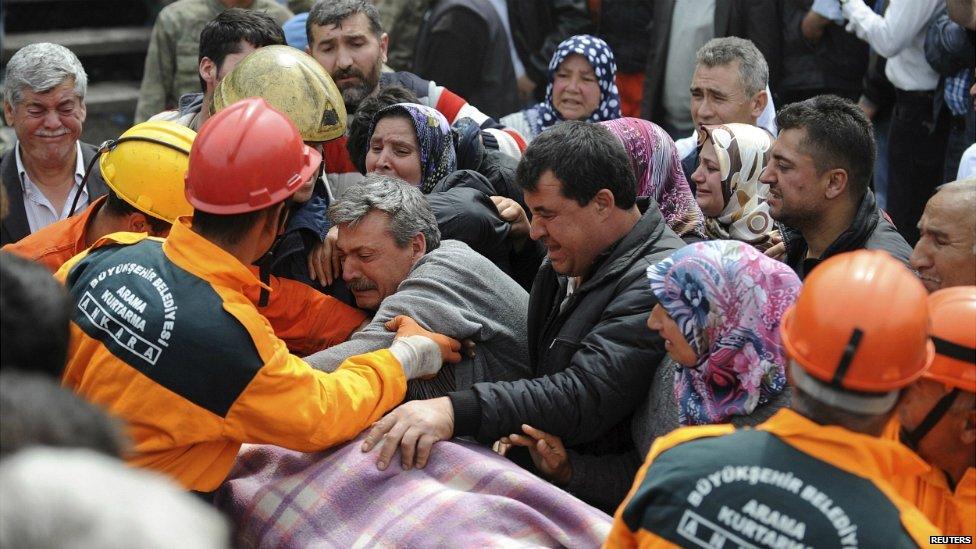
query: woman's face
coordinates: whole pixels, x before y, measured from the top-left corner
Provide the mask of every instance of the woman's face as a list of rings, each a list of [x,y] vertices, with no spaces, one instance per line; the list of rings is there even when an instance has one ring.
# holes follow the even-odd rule
[[[699,166],[691,176],[697,187],[696,199],[704,215],[710,218],[715,218],[722,214],[725,206],[722,190],[722,179],[717,156],[712,141],[708,138],[702,147],[699,157]]]
[[[422,179],[421,159],[414,124],[405,118],[396,116],[392,117],[388,116],[377,122],[370,140],[365,162],[367,172],[397,177],[415,186],[420,186]]]
[[[553,106],[565,120],[587,120],[598,107],[601,97],[601,93],[596,74],[586,58],[578,54],[571,54],[559,66],[554,75],[553,82]]]
[[[659,333],[665,341],[665,348],[675,361],[685,367],[693,367],[697,365],[698,357],[675,322],[659,303],[652,310],[647,321],[648,328]]]

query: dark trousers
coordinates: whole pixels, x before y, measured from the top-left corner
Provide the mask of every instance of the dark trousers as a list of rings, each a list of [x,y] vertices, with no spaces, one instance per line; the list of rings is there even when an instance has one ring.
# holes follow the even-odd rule
[[[887,211],[901,234],[913,247],[919,236],[917,225],[927,201],[942,182],[945,156],[949,131],[949,115],[944,108],[935,121],[933,115],[933,92],[906,92],[898,89],[890,124],[889,138]]]
[[[948,183],[956,180],[961,157],[966,148],[976,142],[976,123],[974,123],[974,110],[970,109],[965,115],[952,117],[950,123],[950,130],[945,160],[944,177],[944,182]]]

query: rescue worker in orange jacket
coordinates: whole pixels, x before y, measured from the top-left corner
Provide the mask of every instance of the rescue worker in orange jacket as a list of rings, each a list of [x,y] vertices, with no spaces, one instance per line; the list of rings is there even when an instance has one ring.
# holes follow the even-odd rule
[[[920,376],[932,359],[932,345],[927,336],[926,290],[910,271],[883,252],[862,250],[829,258],[809,276],[796,303],[787,310],[781,324],[782,340],[790,358],[789,373],[793,394],[793,409],[783,409],[758,427],[738,430],[729,425],[681,428],[655,441],[627,499],[617,510],[607,547],[703,546],[816,547],[899,547],[925,544],[940,532],[887,482],[893,476],[918,477],[929,469],[922,459],[897,442],[878,437],[893,414],[904,388]]]
[[[80,214],[55,223],[15,243],[6,245],[3,249],[44,265],[54,272],[72,257],[84,251],[101,238],[115,232],[144,232],[152,236],[165,237],[178,217],[192,214],[192,208],[184,196],[184,181],[190,149],[197,132],[173,122],[149,121],[132,127],[116,140],[107,141],[99,149],[99,169],[109,189],[106,196],[96,201]],[[292,352],[305,356],[345,341],[367,318],[362,312],[324,295],[297,281],[269,276],[264,283],[275,290],[272,295],[257,287],[246,293],[257,304],[263,293],[269,294],[258,309],[270,320],[277,336],[285,341]]]
[[[935,358],[923,377],[908,388],[904,404],[900,408],[901,440],[914,450],[933,467],[929,473],[917,479],[894,477],[891,482],[905,498],[911,501],[938,527],[947,535],[976,536],[976,419],[976,286],[958,286],[937,291],[929,296],[929,311],[932,325],[930,334],[935,346]]]
[[[260,99],[248,99],[219,112],[204,124],[191,150],[185,193],[194,210],[192,228],[188,217],[178,219],[165,241],[135,233],[116,233],[96,242],[89,251],[66,262],[55,276],[64,281],[72,301],[72,335],[63,384],[127,422],[134,446],[129,463],[166,473],[187,488],[205,493],[214,490],[226,477],[242,442],[267,443],[302,451],[317,451],[351,439],[403,399],[407,379],[437,373],[443,361],[458,362],[460,342],[421,330],[414,322],[401,316],[387,327],[398,330],[398,338],[390,348],[349,358],[332,375],[315,370],[288,351],[246,294],[262,285],[247,266],[267,251],[285,222],[291,196],[318,172],[320,153],[304,145],[293,122]]]

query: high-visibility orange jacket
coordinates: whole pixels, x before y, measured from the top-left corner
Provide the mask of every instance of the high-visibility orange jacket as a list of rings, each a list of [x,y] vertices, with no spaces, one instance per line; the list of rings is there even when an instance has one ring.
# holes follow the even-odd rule
[[[43,265],[53,272],[57,271],[66,261],[85,250],[87,246],[86,233],[90,220],[106,201],[106,197],[102,196],[81,213],[49,225],[31,234],[16,242],[5,245],[1,249]]]
[[[366,318],[364,313],[316,290],[308,285],[294,280],[271,277],[269,284],[272,290],[266,305],[257,309],[269,320],[277,336],[286,342],[290,351],[301,356],[306,356],[347,340]],[[67,261],[87,248],[87,233],[89,221],[105,202],[104,196],[80,214],[52,224],[17,242],[3,246],[4,250],[44,265],[54,273]],[[253,303],[258,304],[260,295],[260,286],[246,288],[245,293]],[[252,272],[257,273],[258,267],[251,267]]]
[[[64,282],[72,300],[71,339],[63,384],[127,422],[135,448],[128,460],[134,465],[164,472],[192,490],[212,491],[226,478],[242,442],[273,444],[301,451],[318,451],[354,437],[405,397],[406,381],[400,364],[387,349],[350,358],[333,374],[321,373],[290,353],[246,295],[262,283],[233,256],[191,231],[185,218],[176,223],[166,241],[132,233],[115,233],[97,242],[88,252],[70,260],[55,275]]]
[[[928,472],[918,477],[894,477],[888,480],[901,496],[914,504],[931,522],[948,536],[960,535],[976,538],[976,469],[970,467],[956,486],[952,487],[945,472],[933,465]],[[882,438],[899,441],[900,424],[896,421],[891,421]],[[962,451],[958,449],[949,449],[946,451]]]
[[[785,408],[754,429],[736,429],[730,425],[681,428],[655,441],[627,499],[617,510],[606,547],[744,547],[897,547],[928,544],[929,536],[941,533],[915,508],[898,494],[885,480],[894,476],[917,477],[930,469],[920,458],[897,442],[855,433],[836,426],[821,426]]]

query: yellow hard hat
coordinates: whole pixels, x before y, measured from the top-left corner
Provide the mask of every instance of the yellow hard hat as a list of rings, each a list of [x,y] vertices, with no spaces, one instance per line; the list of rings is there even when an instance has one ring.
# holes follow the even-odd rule
[[[270,105],[290,118],[298,128],[303,140],[307,142],[325,142],[341,137],[345,133],[347,115],[341,94],[330,76],[317,61],[305,53],[289,46],[275,45],[260,48],[245,57],[216,87],[212,107],[214,113],[242,99],[250,97],[260,97],[266,100]]]
[[[134,126],[125,132],[117,140],[106,142],[102,148],[107,149],[98,160],[102,176],[109,187],[123,200],[144,213],[171,223],[181,216],[193,214],[193,208],[185,199],[184,180],[189,162],[189,152],[196,134],[193,130],[174,122],[162,121],[148,121]]]

